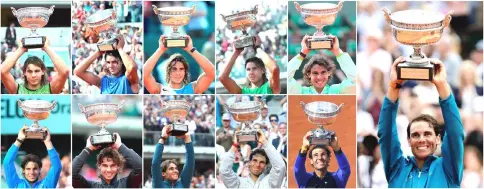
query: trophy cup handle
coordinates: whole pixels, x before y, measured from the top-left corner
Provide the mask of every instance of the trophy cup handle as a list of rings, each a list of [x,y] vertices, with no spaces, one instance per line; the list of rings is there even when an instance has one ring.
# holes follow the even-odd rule
[[[17,101],[18,106],[22,107],[22,100],[21,102],[18,98]]]
[[[158,9],[156,5],[152,5],[153,10],[155,14],[156,14],[160,13],[158,11]]]
[[[78,103],[78,105],[81,111],[81,113],[85,113],[85,108],[82,104]]]
[[[255,16],[258,12],[258,5],[255,5],[253,10],[252,11],[252,12]]]
[[[122,99],[119,105],[118,103],[118,111],[120,111],[121,110],[123,106],[125,101],[123,100]]]
[[[445,28],[445,27],[449,26],[450,23],[452,18],[451,15],[452,14],[455,12],[452,10],[450,10],[445,16],[443,23],[443,27]]]
[[[51,108],[50,106],[50,110],[53,110],[54,109],[56,105],[56,101],[54,100],[52,103]]]
[[[300,104],[303,109],[305,108],[305,103],[302,101],[300,101]]]
[[[219,15],[221,15],[223,20],[226,21],[226,16],[222,14]]]
[[[193,5],[191,10],[190,13],[192,16],[196,11],[196,5],[197,4]]]
[[[49,10],[49,15],[52,15],[54,11],[55,5],[52,5]]]
[[[343,6],[343,2],[345,1],[340,1],[338,4],[338,10],[339,12],[342,8]]]
[[[302,11],[300,4],[296,2],[294,2],[295,7],[300,14]]]
[[[391,24],[391,20],[390,16],[391,14],[387,8],[383,8],[381,9],[384,13],[385,18],[387,22],[387,23]]]
[[[339,113],[340,112],[344,105],[344,103],[341,103],[338,107],[337,113],[338,112]]]
[[[17,17],[17,12],[15,8],[13,7],[11,7],[13,15],[16,17]]]

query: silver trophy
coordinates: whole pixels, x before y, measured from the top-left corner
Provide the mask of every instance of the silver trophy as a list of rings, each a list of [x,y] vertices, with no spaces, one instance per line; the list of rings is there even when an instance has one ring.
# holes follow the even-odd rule
[[[234,119],[234,120],[242,123],[241,127],[242,129],[237,133],[237,137],[239,142],[243,142],[258,141],[257,130],[256,130],[249,126],[248,122],[251,122],[259,118],[261,109],[263,107],[261,102],[253,101],[249,101],[245,102],[237,102],[231,105],[226,107]],[[244,127],[245,124],[245,129]]]
[[[414,50],[413,54],[406,58],[404,63],[399,63],[397,66],[397,78],[401,80],[432,80],[435,73],[433,64],[431,64],[429,60],[421,50],[423,46],[437,43],[441,37],[445,27],[449,26],[451,19],[452,10],[445,15],[438,12],[419,10],[407,10],[395,12],[390,14],[386,7],[381,10],[384,12],[386,20],[391,26],[393,35],[397,42],[406,45],[412,46]]]
[[[300,103],[303,109],[307,116],[309,122],[316,125],[319,128],[312,130],[313,135],[310,138],[310,145],[329,145],[335,133],[332,131],[325,130],[324,126],[330,126],[335,122],[337,114],[341,111],[341,109],[344,105],[343,103],[338,106],[333,103],[322,101],[311,102],[307,104],[301,101]]]
[[[95,146],[99,145],[104,146],[115,143],[114,135],[110,133],[104,128],[113,123],[117,120],[118,116],[122,109],[125,100],[121,100],[120,104],[114,103],[100,103],[92,104],[85,106],[78,104],[81,111],[85,116],[88,122],[91,124],[101,127],[101,130],[97,133],[91,136],[91,144]]]
[[[296,8],[303,18],[304,22],[309,25],[316,27],[317,31],[310,37],[306,43],[306,46],[310,49],[332,49],[334,44],[333,39],[329,38],[323,31],[324,26],[333,24],[336,19],[338,12],[342,9],[343,1],[341,1],[337,4],[329,3],[310,3],[302,5],[296,2],[294,2]]]
[[[224,21],[227,22],[227,27],[231,29],[232,31],[241,30],[243,34],[243,35],[238,37],[234,42],[234,47],[237,49],[243,48],[251,46],[254,46],[256,40],[256,36],[252,36],[247,33],[247,28],[252,27],[256,24],[257,18],[256,20],[256,16],[258,12],[258,5],[257,5],[251,10],[245,11],[241,11],[234,14],[228,15],[220,15],[222,16]]]
[[[118,42],[118,34],[114,31],[117,23],[117,18],[116,13],[114,9],[107,9],[105,10],[100,10],[95,13],[87,18],[86,23],[88,27],[92,28],[97,35],[100,35],[103,40],[97,43],[97,48],[98,46],[99,51],[110,51],[115,50]]]
[[[40,7],[29,7],[21,8],[17,10],[15,8],[11,7],[13,14],[17,18],[20,25],[25,28],[29,28],[31,31],[30,36],[21,38],[22,46],[28,49],[35,48],[41,48],[45,45],[46,37],[44,36],[38,36],[37,29],[45,26],[49,22],[49,18],[52,14],[54,10],[54,4],[50,8]]]
[[[173,33],[165,39],[164,44],[165,47],[176,47],[183,48],[188,45],[189,39],[181,35],[181,34],[178,30],[179,27],[184,26],[188,24],[193,13],[195,13],[195,9],[196,5],[194,5],[190,8],[186,7],[168,7],[158,8],[154,5],[152,5],[154,13],[157,15],[162,25],[167,26],[171,26],[173,29]]]
[[[162,103],[162,111],[166,117],[167,117],[171,120],[173,120],[173,127],[170,133],[168,133],[169,135],[176,136],[181,136],[188,132],[188,125],[185,124],[181,122],[181,119],[184,119],[187,115],[190,108],[190,103],[184,100],[170,100]]]
[[[18,105],[22,110],[25,118],[35,121],[32,125],[25,130],[26,139],[39,139],[44,140],[47,134],[43,129],[45,127],[40,126],[38,122],[40,120],[45,120],[50,116],[50,112],[54,109],[56,105],[55,101],[51,103],[47,101],[41,100],[27,100],[23,101],[17,100]]]

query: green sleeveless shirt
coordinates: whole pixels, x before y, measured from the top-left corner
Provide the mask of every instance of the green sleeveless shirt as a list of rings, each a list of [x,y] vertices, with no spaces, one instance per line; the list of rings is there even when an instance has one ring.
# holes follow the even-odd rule
[[[43,85],[38,89],[37,90],[33,90],[26,88],[24,84],[18,84],[17,93],[18,94],[51,94],[50,82],[49,84]]]
[[[269,81],[267,81],[261,86],[257,88],[249,88],[244,86],[243,88],[242,86],[242,94],[273,94],[272,90],[269,85]]]

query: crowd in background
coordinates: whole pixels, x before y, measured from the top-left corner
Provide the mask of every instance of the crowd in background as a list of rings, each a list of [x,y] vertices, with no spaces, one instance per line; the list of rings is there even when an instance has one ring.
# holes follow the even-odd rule
[[[100,10],[112,9],[116,12],[117,20],[117,25],[110,34],[114,33],[124,38],[125,42],[123,49],[135,62],[138,68],[138,76],[140,80],[139,84],[141,88],[142,80],[143,50],[142,24],[141,19],[142,2],[138,1],[80,1],[78,0],[73,2],[71,11],[72,29],[72,70],[81,63],[88,57],[97,51],[97,44],[100,40],[100,35],[94,32],[86,23],[87,18]],[[96,86],[91,86],[73,74],[73,87],[72,85],[73,94],[100,94],[100,89]],[[99,76],[107,74],[106,66],[103,64],[104,60],[100,56],[87,70]]]
[[[357,132],[359,144],[358,153],[358,187],[367,187],[382,188],[387,187],[379,150],[378,140],[376,136],[378,119],[384,97],[388,88],[389,74],[393,61],[400,56],[409,56],[413,51],[412,47],[400,44],[395,40],[390,26],[385,20],[381,8],[386,7],[392,12],[410,9],[421,9],[439,12],[445,14],[450,10],[454,10],[449,28],[445,29],[439,42],[433,45],[423,47],[423,51],[427,57],[434,58],[441,60],[446,68],[447,74],[447,80],[453,91],[463,123],[465,135],[464,172],[461,187],[467,187],[474,188],[483,187],[482,174],[482,141],[483,109],[479,104],[483,104],[483,49],[482,34],[483,30],[482,21],[483,15],[482,2],[381,2],[369,1],[358,3],[358,53],[357,57],[358,77],[358,93]],[[437,91],[432,83],[428,82],[406,81],[400,91],[399,109],[396,121],[400,141],[404,155],[412,155],[406,137],[406,129],[409,121],[421,114],[429,114],[435,118],[442,127],[444,124]],[[439,149],[435,155],[440,155]]]

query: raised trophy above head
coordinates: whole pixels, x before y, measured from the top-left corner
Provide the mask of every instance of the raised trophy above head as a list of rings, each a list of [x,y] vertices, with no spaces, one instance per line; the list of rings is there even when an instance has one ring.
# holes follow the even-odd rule
[[[343,1],[341,1],[337,4],[329,3],[309,3],[302,5],[294,1],[295,6],[297,10],[301,15],[305,23],[314,27],[318,30],[306,41],[306,46],[310,49],[332,49],[334,44],[334,40],[326,35],[323,31],[324,26],[333,24],[336,19],[338,12],[342,9],[343,5]]]
[[[55,101],[51,103],[47,101],[41,100],[27,100],[23,101],[17,100],[18,105],[22,110],[25,118],[29,119],[35,122],[25,130],[26,139],[39,139],[44,140],[47,135],[43,127],[39,125],[38,121],[47,119],[50,115],[50,112],[54,109],[56,105]]]
[[[121,100],[120,104],[114,103],[100,103],[92,104],[85,106],[78,104],[81,111],[85,116],[88,122],[91,124],[101,127],[101,130],[97,133],[91,136],[91,144],[95,146],[99,145],[104,146],[109,145],[114,143],[115,141],[114,135],[110,133],[104,128],[113,123],[117,120],[118,116],[122,109],[125,100]]]
[[[163,102],[162,103],[162,111],[166,117],[167,117],[174,122],[173,125],[171,132],[167,134],[173,136],[181,136],[188,132],[188,125],[185,124],[181,122],[187,115],[189,111],[191,104],[185,100],[171,100]]]
[[[49,8],[41,7],[29,7],[21,8],[16,10],[15,8],[11,7],[13,14],[17,18],[20,25],[25,28],[29,28],[31,31],[30,36],[21,38],[22,46],[28,49],[35,48],[41,48],[45,45],[46,37],[44,36],[38,36],[37,29],[45,26],[48,22],[50,17],[53,13],[55,5],[53,5]]]
[[[252,27],[256,24],[257,18],[256,20],[256,16],[258,12],[258,5],[255,5],[253,9],[252,10],[240,11],[230,15],[220,15],[222,16],[224,21],[227,22],[227,27],[231,29],[233,31],[240,30],[242,31],[242,35],[237,37],[237,38],[234,42],[234,47],[238,49],[247,47],[252,46],[254,46],[256,41],[256,37],[254,36],[249,35],[247,31],[247,28]]]
[[[405,58],[405,62],[397,64],[397,78],[400,80],[423,80],[432,81],[435,73],[434,66],[431,62],[421,50],[423,46],[437,43],[441,37],[445,27],[449,26],[451,19],[452,10],[445,15],[438,12],[422,10],[407,10],[390,13],[385,7],[381,10],[384,12],[386,20],[391,26],[393,35],[397,42],[405,45],[409,45],[413,47],[414,51],[410,56]]]
[[[243,142],[258,141],[258,137],[257,130],[249,126],[248,122],[253,121],[259,118],[261,110],[263,106],[261,102],[253,101],[247,101],[245,102],[237,102],[226,107],[232,116],[235,121],[242,123],[241,128],[237,134],[238,142]]]
[[[164,44],[165,47],[175,47],[184,48],[188,45],[189,39],[183,36],[178,30],[179,27],[184,26],[188,24],[191,18],[192,14],[194,14],[196,10],[196,5],[193,5],[191,8],[187,7],[165,7],[159,8],[154,5],[152,5],[154,13],[157,15],[162,25],[169,26],[173,28],[173,32],[165,39]]]
[[[322,101],[318,101],[307,103],[307,104],[301,101],[300,103],[303,109],[307,116],[309,122],[317,126],[317,129],[312,130],[313,135],[310,138],[310,145],[329,145],[335,133],[332,131],[327,130],[323,127],[332,125],[335,122],[337,114],[341,111],[341,109],[345,104],[341,104],[338,106],[334,103]]]
[[[87,18],[86,21],[87,26],[93,30],[96,34],[101,36],[102,40],[97,43],[99,51],[110,51],[115,50],[118,42],[118,34],[114,31],[116,27],[117,22],[117,18],[116,13],[114,9],[107,9],[103,10],[100,10],[95,13]]]

